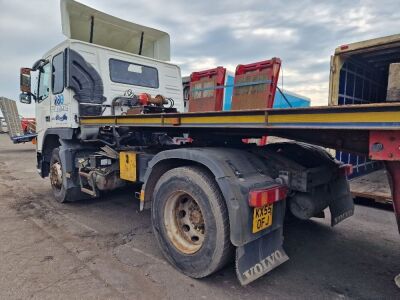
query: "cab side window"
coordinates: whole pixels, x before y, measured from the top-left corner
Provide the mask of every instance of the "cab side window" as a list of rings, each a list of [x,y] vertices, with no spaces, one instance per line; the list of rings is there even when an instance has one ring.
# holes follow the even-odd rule
[[[50,65],[48,62],[46,65],[44,65],[40,71],[39,77],[38,94],[38,102],[40,102],[48,98],[49,94]]]
[[[61,53],[60,53],[53,57],[52,66],[52,93],[54,94],[58,94],[63,92],[64,86],[64,56],[62,51]]]
[[[152,88],[158,88],[159,86],[158,70],[156,68],[148,66],[133,63],[116,59],[110,59],[109,62],[110,73],[110,77],[113,82],[125,84],[129,85],[133,85]]]

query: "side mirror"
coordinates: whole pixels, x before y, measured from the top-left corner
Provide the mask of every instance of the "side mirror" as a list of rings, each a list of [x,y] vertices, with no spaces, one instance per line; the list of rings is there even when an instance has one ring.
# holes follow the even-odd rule
[[[29,68],[21,68],[20,71],[20,89],[22,93],[32,94],[31,93],[31,69]]]
[[[19,99],[21,103],[26,104],[31,104],[31,94],[26,93],[22,93],[19,95]]]

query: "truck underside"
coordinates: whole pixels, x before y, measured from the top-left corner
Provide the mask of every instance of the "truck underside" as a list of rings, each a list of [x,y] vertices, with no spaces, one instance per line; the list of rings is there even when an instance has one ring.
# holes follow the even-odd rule
[[[187,275],[197,278],[207,276],[222,267],[235,251],[237,275],[242,284],[247,284],[273,269],[288,259],[283,247],[282,232],[285,216],[306,220],[313,217],[324,217],[324,210],[329,207],[332,226],[352,215],[354,209],[346,178],[349,168],[336,160],[320,147],[293,141],[276,143],[261,147],[243,143],[242,139],[251,136],[256,138],[267,134],[336,149],[366,154],[372,159],[385,160],[389,172],[396,181],[398,170],[397,153],[386,151],[397,136],[399,113],[397,104],[274,110],[257,110],[203,113],[170,113],[123,116],[80,117],[80,129],[65,129],[62,134],[49,131],[44,140],[46,151],[39,157],[38,166],[43,177],[50,175],[55,198],[61,202],[99,196],[102,191],[114,189],[130,183],[141,204],[141,209],[152,208],[153,228],[161,249],[170,263]],[[191,138],[190,142],[179,145],[173,142],[173,137],[188,134]],[[398,217],[398,199],[393,203]]]

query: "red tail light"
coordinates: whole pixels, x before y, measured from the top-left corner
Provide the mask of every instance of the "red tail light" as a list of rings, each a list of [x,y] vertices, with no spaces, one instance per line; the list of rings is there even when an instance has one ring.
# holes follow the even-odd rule
[[[353,165],[349,164],[344,164],[340,166],[340,169],[346,177],[352,174],[353,172]]]
[[[285,199],[287,194],[287,187],[280,185],[269,188],[254,190],[250,191],[248,200],[249,202],[249,206],[254,207],[261,207],[268,204],[271,204],[278,201]]]

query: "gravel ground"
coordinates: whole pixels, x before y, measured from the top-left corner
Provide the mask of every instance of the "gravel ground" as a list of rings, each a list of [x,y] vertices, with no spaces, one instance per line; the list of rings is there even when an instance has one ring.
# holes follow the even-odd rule
[[[264,299],[311,298],[400,299],[400,289],[396,285],[394,278],[400,271],[400,240],[393,213],[388,207],[374,207],[357,204],[355,216],[334,228],[329,227],[329,219],[289,224],[285,229],[285,248],[290,258],[288,262],[245,288],[240,286],[235,276],[233,263],[211,277],[201,280],[195,280],[184,276],[165,262],[152,235],[149,212],[139,213],[133,191],[127,189],[106,195],[100,199],[60,205],[53,200],[48,179],[42,179],[37,175],[35,167],[35,149],[31,144],[14,146],[3,133],[0,141],[0,299],[184,299]]]

